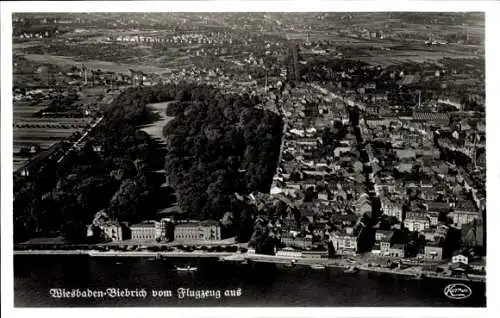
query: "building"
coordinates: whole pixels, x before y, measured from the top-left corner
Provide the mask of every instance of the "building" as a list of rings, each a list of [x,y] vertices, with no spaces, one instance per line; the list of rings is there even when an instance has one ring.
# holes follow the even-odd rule
[[[428,212],[427,214],[427,218],[428,216],[430,222],[430,226],[437,226],[437,225],[439,222],[439,212]]]
[[[410,231],[416,231],[420,232],[430,227],[430,221],[428,217],[423,215],[419,215],[415,214],[416,215],[409,215],[404,221],[404,226]]]
[[[462,228],[463,225],[470,223],[475,219],[479,219],[479,212],[472,201],[467,201],[463,200],[457,202],[454,209],[453,214],[453,219],[454,225],[458,228]]]
[[[282,227],[290,231],[297,231],[299,228],[297,222],[294,217],[293,215],[294,214],[290,212],[285,219],[282,220]]]
[[[390,252],[391,244],[389,240],[384,238],[384,239],[381,240],[380,245],[380,251],[382,256],[389,256],[390,254]]]
[[[384,198],[381,199],[381,206],[383,213],[383,214],[397,218],[401,222],[403,218],[402,212],[403,202],[402,200],[391,200],[384,197]]]
[[[427,208],[428,214],[431,219],[431,224],[432,226],[437,225],[437,220],[440,214],[446,214],[451,211],[450,210],[450,204],[446,202],[442,202],[430,201],[425,204]]]
[[[375,234],[375,240],[376,242],[380,242],[384,240],[386,241],[391,239],[394,233],[394,231],[388,230],[377,230]]]
[[[389,248],[389,256],[395,258],[404,258],[405,256],[405,247],[407,247],[403,244],[395,244]]]
[[[101,226],[101,230],[104,237],[109,239],[113,241],[122,241],[123,239],[123,233],[122,226],[119,222],[115,221],[111,221],[106,223]]]
[[[286,249],[279,250],[276,252],[276,256],[285,257],[300,258],[303,256],[302,252],[291,249],[285,248]]]
[[[326,251],[304,251],[303,253],[302,251],[302,256],[306,258],[328,258],[328,252]]]
[[[421,232],[419,233],[423,234],[426,240],[427,241],[431,241],[431,242],[436,240],[436,235],[437,237],[436,230],[433,228],[428,228]]]
[[[439,238],[443,239],[446,238],[447,234],[448,234],[449,228],[447,225],[439,223],[436,227],[435,230],[435,239],[439,239]]]
[[[160,238],[162,233],[161,228],[161,223],[156,221],[144,221],[144,222],[130,226],[131,235],[131,239],[136,240],[155,240]]]
[[[412,149],[397,149],[395,150],[396,154],[396,157],[400,160],[411,159],[416,158],[416,151]]]
[[[415,111],[413,114],[413,120],[417,122],[423,122],[431,124],[433,123],[435,124],[439,124],[444,125],[449,124],[450,120],[450,118],[449,114],[445,113],[435,113],[429,112]]]
[[[115,221],[109,221],[94,223],[88,226],[87,231],[87,236],[90,237],[98,236],[106,241],[123,241],[123,230],[122,226],[119,222]]]
[[[372,210],[371,200],[370,200],[369,196],[365,193],[363,193],[354,204],[354,209],[356,214],[358,215],[362,215],[367,214],[371,216]]]
[[[281,238],[281,242],[287,247],[296,248],[304,250],[312,248],[312,236],[308,235],[304,237],[298,237],[290,235],[286,235]]]
[[[221,231],[220,226],[217,222],[213,221],[203,221],[201,222],[188,222],[184,223],[176,224],[174,232],[174,240],[206,240],[208,241],[213,240],[221,240]]]
[[[351,255],[356,254],[357,250],[357,240],[356,236],[351,235],[347,234],[339,233],[332,232],[334,233],[330,233],[330,241],[331,241],[336,253],[339,254],[347,254]]]
[[[442,259],[443,251],[442,247],[437,244],[429,244],[424,247],[424,259],[432,261],[441,261]]]
[[[468,265],[469,261],[469,259],[468,257],[463,255],[464,254],[459,254],[452,256],[452,263],[460,263]]]
[[[174,232],[175,228],[175,226],[173,218],[172,218],[166,217],[168,218],[162,218],[160,221],[160,238],[169,241],[173,241],[175,238]]]

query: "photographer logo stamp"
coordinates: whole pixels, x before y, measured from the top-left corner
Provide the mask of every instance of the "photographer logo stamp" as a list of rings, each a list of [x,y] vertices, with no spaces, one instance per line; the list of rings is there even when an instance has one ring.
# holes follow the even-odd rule
[[[451,284],[447,285],[444,289],[444,292],[445,296],[451,299],[465,299],[471,296],[472,292],[472,291],[468,286],[464,284],[459,283],[457,284]]]

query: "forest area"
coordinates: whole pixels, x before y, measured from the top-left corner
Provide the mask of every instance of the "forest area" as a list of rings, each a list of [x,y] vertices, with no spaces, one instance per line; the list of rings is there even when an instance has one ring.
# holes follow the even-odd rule
[[[218,220],[224,218],[224,236],[236,235],[238,240],[247,241],[252,233],[251,211],[252,207],[237,199],[235,194],[244,195],[254,192],[269,192],[273,176],[276,170],[282,134],[283,122],[279,116],[269,111],[253,108],[258,101],[247,95],[224,95],[203,86],[187,91],[181,91],[177,97],[177,103],[169,105],[167,115],[176,117],[164,127],[164,135],[167,141],[167,152],[165,167],[169,180],[178,193],[181,207],[188,218]]]
[[[29,177],[14,176],[14,236],[17,243],[31,238],[61,236],[70,241],[86,241],[86,228],[98,211],[104,210],[114,219],[131,224],[157,217],[156,212],[158,207],[171,204],[171,195],[167,195],[159,188],[166,177],[155,172],[164,167],[179,198],[181,208],[190,218],[219,220],[225,216],[225,235],[239,234],[239,239],[248,240],[253,230],[251,207],[233,199],[235,192],[246,194],[256,191],[265,192],[269,190],[276,167],[281,139],[282,122],[278,115],[253,108],[259,99],[245,95],[223,95],[211,86],[182,83],[147,87],[129,88],[117,97],[104,111],[104,120],[92,134],[83,149],[73,152],[60,165],[52,158],[46,158]],[[164,129],[168,142],[166,148],[138,128],[154,121],[158,115],[149,108],[147,104],[177,100],[168,110],[177,116]]]

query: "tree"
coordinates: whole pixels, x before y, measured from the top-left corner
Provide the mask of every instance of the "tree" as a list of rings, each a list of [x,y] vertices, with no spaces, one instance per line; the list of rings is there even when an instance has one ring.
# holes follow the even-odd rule
[[[329,240],[328,243],[328,257],[331,258],[335,257],[336,255],[336,251],[334,246],[331,240]]]

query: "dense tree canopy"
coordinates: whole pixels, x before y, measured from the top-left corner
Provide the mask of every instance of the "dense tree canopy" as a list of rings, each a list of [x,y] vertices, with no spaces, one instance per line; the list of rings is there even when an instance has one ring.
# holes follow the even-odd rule
[[[138,126],[152,121],[156,115],[147,107],[147,103],[152,102],[174,100],[177,88],[173,85],[150,88],[128,88],[103,110],[103,122],[89,136],[87,144],[81,150],[70,153],[63,162],[57,163],[57,158],[44,158],[34,169],[29,177],[14,176],[14,230],[15,242],[38,236],[62,235],[71,240],[82,240],[86,233],[86,225],[90,223],[95,213],[101,209],[109,209],[112,215],[122,221],[134,222],[149,217],[154,210],[159,194],[157,189],[160,182],[153,172],[163,166],[164,154],[159,144],[145,133],[138,130]],[[96,153],[91,145],[102,145],[102,152]]]
[[[177,96],[180,100],[167,109],[167,114],[175,117],[164,129],[164,135],[167,141],[167,153],[165,166],[169,179],[173,184],[180,198],[180,204],[189,217],[204,219],[221,219],[227,211],[234,213],[235,227],[242,238],[249,239],[249,218],[235,202],[234,193],[247,194],[254,191],[263,192],[269,191],[279,155],[283,123],[279,116],[269,111],[253,108],[256,100],[246,95],[224,95],[214,90],[208,90],[204,87],[192,89],[189,93],[182,93]],[[192,98],[190,103],[185,99]]]

